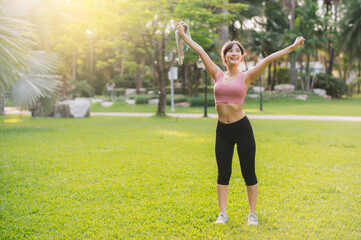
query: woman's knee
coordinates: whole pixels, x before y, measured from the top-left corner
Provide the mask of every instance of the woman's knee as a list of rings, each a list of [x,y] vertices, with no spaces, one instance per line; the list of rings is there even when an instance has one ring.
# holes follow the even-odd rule
[[[230,177],[231,177],[231,173],[218,173],[217,183],[221,185],[229,185]]]

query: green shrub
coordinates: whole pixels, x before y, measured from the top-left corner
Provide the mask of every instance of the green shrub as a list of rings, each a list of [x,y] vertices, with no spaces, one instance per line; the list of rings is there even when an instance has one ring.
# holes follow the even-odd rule
[[[115,91],[115,95],[117,96],[121,96],[125,94],[125,88],[115,88],[114,91]]]
[[[276,71],[277,84],[289,84],[290,82],[290,69],[288,68],[278,67]]]
[[[174,98],[174,103],[185,102],[185,101],[189,101],[186,96],[182,95],[175,95]],[[171,105],[171,95],[167,95],[167,99],[166,103],[167,105]]]
[[[192,107],[195,106],[204,106],[204,96],[199,96],[195,97],[189,97],[189,101],[190,101]],[[207,97],[207,106],[215,106],[214,97],[214,95],[212,94],[208,94]]]
[[[73,97],[90,97],[94,96],[95,92],[94,93],[94,88],[89,84],[87,80],[73,80],[69,82],[76,87],[72,90],[71,94],[72,92]]]
[[[138,104],[148,104],[148,102],[150,99],[154,99],[159,97],[156,95],[134,95],[135,103]]]
[[[351,93],[355,91],[357,90],[355,89],[359,89],[359,85],[361,84],[361,77],[358,77],[354,79],[349,85],[350,91]]]
[[[340,98],[348,92],[348,88],[345,82],[344,82],[340,79],[330,76],[325,73],[321,73],[316,76],[317,79],[316,88],[321,88],[326,90],[327,95],[329,95],[334,98]]]

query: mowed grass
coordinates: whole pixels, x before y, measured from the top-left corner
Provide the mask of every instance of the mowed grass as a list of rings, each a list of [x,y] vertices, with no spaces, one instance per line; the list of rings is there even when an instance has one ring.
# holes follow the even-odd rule
[[[216,180],[217,170],[214,153],[214,144],[216,120],[203,118],[193,119],[159,118],[155,117],[145,118],[95,117],[84,119],[60,119],[8,116],[0,118],[0,239],[361,239],[361,233],[361,137],[361,124],[353,122],[331,122],[251,120],[257,143],[256,171],[259,181],[258,226],[247,226],[248,205],[245,188],[235,151],[227,212],[231,220],[225,225],[213,224],[218,214],[218,207],[216,195]]]
[[[328,100],[318,96],[314,96],[310,97],[305,101],[297,99],[284,99],[268,100],[263,102],[263,111],[260,111],[260,106],[259,101],[255,100],[249,101],[245,101],[244,109],[247,114],[295,115],[319,115],[352,116],[361,116],[361,95],[353,95],[355,96],[341,99],[336,99]],[[116,102],[113,106],[106,108],[99,103],[92,104],[91,111],[94,112],[150,112],[155,113],[157,110],[157,105],[129,105],[124,102]],[[204,108],[202,107],[175,107],[175,113],[204,113]],[[208,107],[208,113],[216,113],[215,107]],[[166,112],[171,114],[171,107],[167,105]]]

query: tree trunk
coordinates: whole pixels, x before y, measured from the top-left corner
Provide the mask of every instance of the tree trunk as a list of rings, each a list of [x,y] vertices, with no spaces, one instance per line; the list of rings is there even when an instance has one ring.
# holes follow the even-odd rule
[[[187,83],[188,95],[191,96],[192,94],[192,85],[191,76],[190,76],[192,72],[192,66],[188,66],[186,70],[188,74],[186,76]]]
[[[329,65],[327,69],[327,73],[328,75],[332,75],[333,62],[334,58],[334,54],[335,48],[332,46],[331,45],[330,56]],[[337,23],[337,16],[339,0],[334,1],[335,3],[335,23]]]
[[[186,82],[186,72],[187,74],[186,70],[185,63],[183,63],[180,68],[181,73],[182,85],[182,92],[184,96],[186,92],[185,88]]]
[[[310,58],[310,54],[307,54],[306,70],[306,75],[305,79],[306,91],[309,91],[310,89],[310,75],[309,66]]]
[[[139,94],[140,92],[141,85],[140,74],[140,68],[138,65],[136,69],[136,74],[135,79],[136,77],[136,93]]]
[[[228,21],[226,21],[222,23],[220,27],[220,37],[221,43],[222,45],[229,40],[229,32]],[[228,14],[228,9],[222,9],[222,12],[225,18]],[[228,1],[224,1],[228,3]]]
[[[141,77],[140,82],[141,80],[141,86],[140,86],[142,89],[142,82],[145,77],[145,58],[142,58],[141,63],[142,68],[141,69]]]
[[[6,115],[5,112],[5,93],[0,93],[0,115]]]
[[[158,105],[157,114],[159,116],[163,116],[167,113],[165,113],[166,103],[166,86],[168,73],[167,72],[165,60],[165,43],[166,39],[164,32],[163,33],[161,44],[160,48],[158,44],[155,45],[157,46],[155,50],[159,53],[158,54],[156,53],[158,66],[159,72],[158,70],[159,78],[159,101]]]
[[[361,60],[358,60],[358,66],[357,64],[358,72],[357,76],[360,77],[361,77],[361,66],[360,62]],[[357,85],[357,93],[360,94],[360,87],[361,83],[359,82]]]
[[[125,64],[126,58],[124,57],[123,56],[121,64],[120,75],[118,76],[123,77],[124,72],[125,68]]]
[[[160,82],[159,91],[159,101],[158,105],[157,114],[159,116],[163,116],[165,115],[166,99],[166,78],[167,74],[163,72],[160,72],[159,75],[159,84]]]
[[[333,63],[334,55],[334,49],[335,51],[334,47],[331,47],[330,54],[329,67],[328,65],[327,71],[326,73],[331,76],[332,74]]]
[[[152,74],[152,81],[153,89],[156,89],[157,83],[157,78],[156,74],[157,75],[156,67],[153,63]]]
[[[197,96],[198,95],[199,85],[200,74],[201,70],[200,70],[195,67],[193,68],[198,70],[196,70],[196,72],[194,82],[194,96]]]
[[[274,61],[273,66],[273,73],[272,86],[272,90],[274,90],[274,87],[277,83],[276,77],[278,76],[276,76],[277,72],[276,74],[277,66],[277,61]]]
[[[73,56],[72,69],[72,79],[75,80],[77,79],[77,47],[76,49],[75,47]]]
[[[295,88],[296,91],[297,89],[297,78],[296,61],[296,57],[294,52],[293,51],[290,55],[290,65],[291,69],[290,72],[290,77],[291,83]],[[292,31],[295,27],[295,12],[296,0],[291,0],[290,3],[290,11],[291,15],[290,22],[290,30]]]
[[[272,84],[271,80],[272,82],[271,77],[271,64],[269,64],[268,67],[268,78],[267,87],[270,92],[272,89]]]

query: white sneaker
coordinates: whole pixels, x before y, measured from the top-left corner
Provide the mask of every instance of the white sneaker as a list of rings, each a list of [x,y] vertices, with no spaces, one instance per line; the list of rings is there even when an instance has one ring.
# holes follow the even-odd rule
[[[226,213],[222,212],[221,212],[218,217],[218,219],[214,222],[217,224],[221,223],[222,224],[226,223],[228,220],[228,215]]]
[[[250,213],[248,216],[248,224],[251,225],[258,225],[258,219],[255,213]]]

